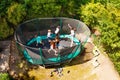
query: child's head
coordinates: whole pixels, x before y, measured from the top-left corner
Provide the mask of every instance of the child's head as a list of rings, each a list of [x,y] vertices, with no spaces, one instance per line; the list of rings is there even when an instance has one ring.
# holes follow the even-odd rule
[[[73,26],[71,29],[72,30],[74,30]]]
[[[51,32],[50,28],[49,30],[48,28],[48,32]]]
[[[70,29],[76,31],[76,29],[77,28],[73,27]]]
[[[53,45],[54,43],[53,39],[52,41],[51,39],[50,44]]]

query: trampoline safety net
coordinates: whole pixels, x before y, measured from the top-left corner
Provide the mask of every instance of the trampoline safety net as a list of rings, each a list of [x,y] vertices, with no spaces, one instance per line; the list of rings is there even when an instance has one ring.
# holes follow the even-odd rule
[[[78,20],[74,19],[61,17],[56,17],[58,18],[40,18],[29,20],[19,25],[17,29],[16,28],[15,36],[15,40],[17,44],[18,49],[24,56],[27,60],[29,62],[33,64],[48,65],[53,65],[58,64],[69,61],[70,60],[74,58],[81,53],[82,46],[81,43],[85,43],[89,37],[90,35],[90,31],[88,27],[82,22]],[[55,35],[54,31],[55,32],[57,26],[59,26],[59,36],[60,40],[58,49],[57,50],[55,49],[57,51],[56,56],[54,50],[48,51],[50,48],[50,42],[49,42],[47,37],[48,29],[50,29],[52,33],[53,39],[54,39],[56,35]],[[35,36],[35,35],[40,36],[44,44],[44,46],[36,46],[37,42]],[[73,46],[70,46],[72,39],[72,37],[70,35],[71,31],[69,26],[68,25],[68,24],[75,29],[75,35],[73,39]]]

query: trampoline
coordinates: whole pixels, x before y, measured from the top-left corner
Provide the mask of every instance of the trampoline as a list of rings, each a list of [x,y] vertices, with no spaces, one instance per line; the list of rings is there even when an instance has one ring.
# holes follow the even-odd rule
[[[56,17],[58,18],[40,18],[29,20],[19,25],[17,29],[16,30],[14,38],[15,37],[16,44],[19,51],[20,52],[23,54],[27,61],[33,64],[48,65],[56,65],[70,61],[81,53],[81,50],[83,46],[81,42],[86,42],[90,35],[90,31],[88,27],[82,22],[78,20],[74,19],[61,17]],[[51,50],[51,46],[50,41],[56,41],[55,40],[56,36],[60,37],[59,38],[59,43],[57,44],[57,48],[55,48]],[[69,27],[68,26],[69,23],[72,28],[75,28],[75,34],[73,38],[70,34],[71,32]],[[49,42],[49,40],[47,36],[49,28],[51,31],[51,38]],[[57,35],[54,33],[57,26],[59,26],[59,35]],[[72,41],[73,41],[72,46],[70,46],[71,42]],[[81,34],[84,35],[86,36],[81,36]],[[41,43],[38,43],[39,42]],[[56,46],[56,43],[55,44]]]

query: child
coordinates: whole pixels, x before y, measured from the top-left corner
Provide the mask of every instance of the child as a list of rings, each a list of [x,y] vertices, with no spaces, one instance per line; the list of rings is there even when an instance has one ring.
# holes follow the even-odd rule
[[[58,36],[59,35],[60,27],[61,26],[57,26],[55,32],[56,36]]]
[[[55,38],[56,46],[57,50],[59,45],[60,40],[58,36],[56,36]]]
[[[54,49],[56,49],[55,46],[55,41],[53,40],[51,41],[50,42],[50,49],[48,50],[49,54],[52,49],[55,53],[56,56],[57,54],[56,55],[57,51]]]
[[[70,35],[74,37],[75,35],[75,28],[71,27],[69,23],[68,26],[69,27],[71,31],[70,32],[71,34]]]
[[[72,37],[71,42],[70,48],[71,47],[73,46],[73,39],[75,36],[75,28],[71,27],[69,23],[68,26],[70,29],[70,36]]]
[[[36,42],[36,46],[38,46],[43,45],[42,38],[40,36],[36,35],[35,34]]]
[[[47,38],[48,38],[48,42],[50,42],[52,37],[51,35],[52,33],[50,29],[48,29]]]

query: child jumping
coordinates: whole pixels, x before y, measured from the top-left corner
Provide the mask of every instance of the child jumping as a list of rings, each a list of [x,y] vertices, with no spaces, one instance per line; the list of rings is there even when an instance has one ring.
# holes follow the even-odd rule
[[[71,27],[69,23],[68,26],[70,29],[71,42],[70,47],[74,46],[73,45],[73,39],[75,36],[75,28]]]

